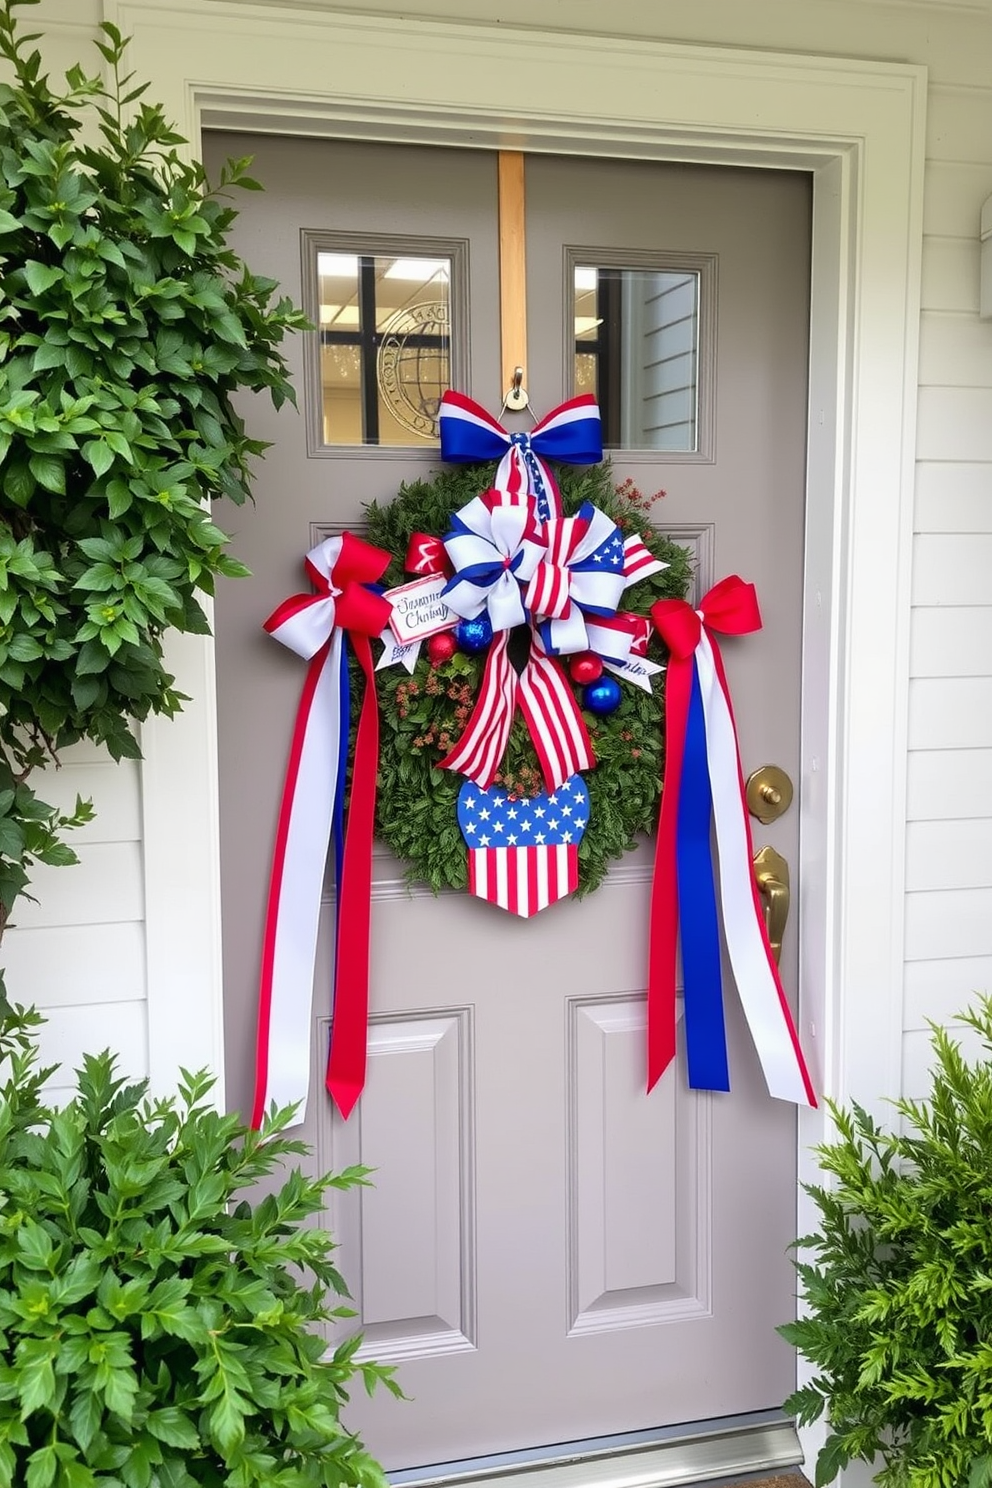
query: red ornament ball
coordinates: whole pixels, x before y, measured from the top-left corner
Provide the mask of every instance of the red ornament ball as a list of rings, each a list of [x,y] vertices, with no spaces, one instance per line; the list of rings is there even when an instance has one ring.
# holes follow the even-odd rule
[[[434,635],[429,638],[427,644],[428,655],[432,666],[437,667],[452,658],[457,649],[457,644],[454,634],[448,630]]]
[[[600,657],[590,652],[575,654],[569,664],[569,669],[572,680],[578,684],[585,685],[595,682],[602,676],[604,668]]]

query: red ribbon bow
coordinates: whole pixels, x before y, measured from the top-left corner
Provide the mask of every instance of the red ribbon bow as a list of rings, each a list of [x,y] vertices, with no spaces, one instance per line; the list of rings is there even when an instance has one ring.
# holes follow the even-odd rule
[[[724,686],[726,681],[716,634],[743,635],[762,628],[755,587],[733,574],[711,587],[696,611],[682,599],[659,600],[652,607],[650,617],[670,653],[665,684],[665,773],[659,818],[651,904],[647,1006],[648,1091],[652,1089],[676,1054],[676,963],[678,932],[678,899],[675,870],[679,794],[687,719],[693,679],[693,657],[704,627],[712,645],[715,666]]]
[[[379,742],[379,721],[370,638],[381,634],[391,615],[389,601],[365,586],[380,579],[390,561],[390,555],[348,532],[324,542],[309,553],[304,566],[317,592],[292,596],[281,604],[265,624],[265,630],[310,662],[298,710],[280,809],[265,925],[253,1125],[259,1125],[272,1097],[285,1104],[285,1044],[280,1044],[277,1059],[269,1056],[280,1037],[285,994],[298,1011],[302,1001],[295,983],[300,962],[311,965],[307,999],[312,987],[312,951],[299,927],[300,917],[284,911],[284,894],[310,894],[314,940],[322,880],[300,883],[301,860],[313,869],[312,844],[329,844],[336,800],[336,782],[327,783],[317,834],[313,822],[304,823],[310,803],[295,798],[306,760],[325,758],[328,738],[336,735],[342,759],[348,748],[349,719],[339,713],[339,670],[348,660],[334,640],[335,631],[347,632],[366,681],[357,731],[337,911],[338,928],[332,1034],[326,1086],[345,1118],[361,1094],[366,1069],[372,852]],[[303,1100],[307,1091],[308,1048],[297,1051],[303,1063],[297,1083]]]

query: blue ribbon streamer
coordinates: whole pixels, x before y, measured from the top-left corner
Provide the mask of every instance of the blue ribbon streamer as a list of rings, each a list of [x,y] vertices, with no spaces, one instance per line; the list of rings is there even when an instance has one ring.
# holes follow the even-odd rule
[[[716,903],[711,838],[712,798],[708,767],[705,725],[698,673],[693,662],[693,682],[687,721],[677,828],[677,866],[688,1078],[690,1088],[729,1091],[730,1086],[722,990],[720,937]]]

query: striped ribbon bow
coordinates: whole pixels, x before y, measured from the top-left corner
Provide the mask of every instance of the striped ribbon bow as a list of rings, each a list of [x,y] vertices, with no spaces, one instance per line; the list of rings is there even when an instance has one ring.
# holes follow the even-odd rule
[[[295,722],[277,826],[264,931],[252,1125],[258,1127],[270,1106],[298,1105],[297,1120],[304,1120],[308,1090],[311,1008],[320,901],[328,846],[334,837],[337,878],[337,906],[332,1039],[327,1072],[327,1088],[345,1118],[362,1092],[366,1064],[372,847],[378,756],[378,711],[369,637],[380,635],[389,619],[389,601],[365,586],[378,581],[390,563],[390,555],[347,532],[324,541],[308,554],[304,566],[316,592],[291,596],[265,622],[266,631],[309,663]],[[355,745],[347,826],[344,831],[344,801],[350,719],[346,634],[367,678]]]
[[[496,633],[525,623],[526,618],[520,585],[529,581],[545,551],[545,541],[535,522],[533,501],[528,495],[492,488],[468,503],[452,517],[452,528],[442,542],[454,574],[441,594],[449,609],[469,620],[486,611]]]
[[[543,528],[547,543],[547,555],[538,562],[526,593],[525,605],[539,624],[545,648],[552,655],[573,654],[590,648],[587,617],[613,617],[626,586],[624,541],[615,523],[590,502],[585,502],[576,516],[552,518]]]
[[[544,462],[548,458],[575,465],[596,464],[603,458],[600,413],[593,395],[586,394],[565,402],[537,423],[533,429],[511,434],[479,404],[462,394],[449,390],[442,397],[439,413],[439,427],[442,459],[452,463],[499,460],[494,485],[515,495],[530,494],[535,499],[538,518],[544,522],[562,514],[557,484]]]
[[[676,950],[681,926],[687,1059],[690,1087],[729,1090],[721,979],[721,957],[714,880],[717,876],[727,950],[737,987],[770,1095],[814,1107],[816,1099],[769,942],[752,865],[753,851],[731,697],[716,634],[744,635],[762,627],[755,587],[732,575],[711,588],[696,611],[683,600],[659,600],[652,608],[652,620],[670,652],[665,689],[665,770],[652,892],[648,997],[648,1090],[652,1088],[674,1056],[676,1024]],[[718,875],[711,855],[711,823],[715,826]]]

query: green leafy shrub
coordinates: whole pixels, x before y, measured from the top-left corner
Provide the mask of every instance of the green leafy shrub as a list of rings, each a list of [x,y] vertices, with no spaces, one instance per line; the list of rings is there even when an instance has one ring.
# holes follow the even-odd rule
[[[893,1104],[901,1129],[885,1132],[857,1105],[849,1111],[832,1107],[839,1139],[818,1149],[820,1164],[834,1183],[807,1188],[820,1210],[820,1231],[797,1242],[815,1258],[797,1266],[808,1315],[778,1330],[813,1364],[817,1375],[787,1401],[786,1408],[806,1424],[826,1413],[831,1430],[816,1467],[818,1488],[854,1459],[883,1463],[876,1481],[894,1488],[986,1488],[992,1480],[992,1062],[969,1063],[946,1032],[932,1025],[933,1085],[927,1101],[900,1100]],[[974,1030],[992,1055],[992,997],[957,1020]]]
[[[63,93],[53,92],[14,14],[35,0],[0,0],[0,55],[13,82],[0,84],[0,804],[0,887],[0,930],[27,881],[32,821],[44,824],[51,840],[35,841],[33,856],[45,861],[72,861],[70,849],[49,852],[71,820],[35,802],[25,777],[64,746],[84,738],[105,744],[115,758],[138,755],[131,724],[153,713],[172,715],[182,702],[163,663],[162,639],[168,628],[205,633],[208,625],[196,595],[212,593],[216,575],[245,572],[225,551],[226,537],[210,520],[208,500],[223,494],[240,503],[249,492],[249,466],[264,446],[249,436],[231,401],[238,390],[268,391],[277,405],[293,396],[279,348],[286,333],[306,324],[287,299],[275,299],[276,283],[253,275],[226,244],[235,212],[224,198],[229,186],[255,187],[245,161],[231,162],[214,194],[200,166],[177,153],[182,140],[121,68],[125,44],[117,28],[105,23],[99,45],[110,84],[72,68]]]
[[[60,1112],[45,1108],[34,1038],[38,1015],[13,1011],[0,1024],[0,1056],[7,1076],[0,1092],[0,1477],[4,1488],[191,1488],[195,1485],[384,1488],[383,1474],[340,1422],[340,1408],[353,1377],[396,1390],[388,1369],[355,1360],[357,1335],[326,1358],[318,1325],[351,1312],[336,1301],[346,1290],[332,1262],[333,1242],[326,1231],[306,1224],[323,1209],[322,1193],[364,1182],[365,1169],[310,1180],[296,1170],[254,1207],[238,1198],[305,1146],[281,1134],[290,1113],[284,1111],[257,1134],[209,1106],[207,1077],[186,1076],[178,1100],[147,1101],[141,1085],[125,1086],[108,1055],[86,1058],[74,1099]]]

